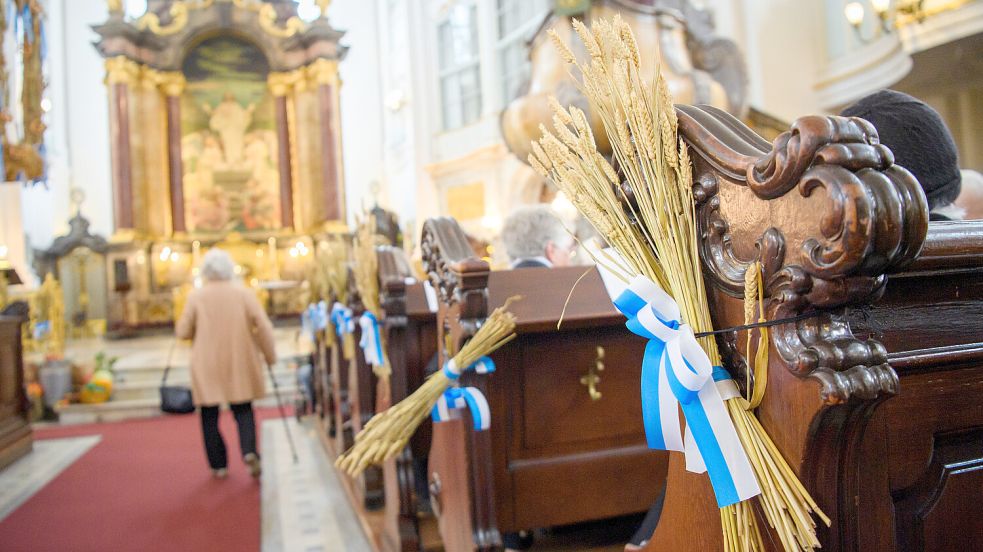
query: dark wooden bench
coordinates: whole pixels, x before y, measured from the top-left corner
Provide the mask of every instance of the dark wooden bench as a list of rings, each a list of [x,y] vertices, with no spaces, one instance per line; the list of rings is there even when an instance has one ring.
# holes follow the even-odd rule
[[[872,137],[872,127],[857,121],[826,117],[804,117],[771,146],[728,115],[712,108],[678,107],[680,130],[692,151],[704,274],[710,291],[715,327],[724,328],[743,323],[742,278],[748,264],[759,259],[764,265],[769,319],[814,315],[772,328],[767,393],[757,415],[786,459],[832,521],[832,527],[819,526],[819,538],[825,551],[978,550],[983,521],[977,510],[983,492],[983,223],[928,223],[925,201],[913,176],[893,165],[893,156]],[[648,550],[722,550],[719,516],[707,478],[685,472],[681,455],[671,456],[665,510]],[[727,336],[718,339],[728,368],[742,381],[745,363],[741,341]],[[765,539],[768,550],[778,550],[775,539]]]
[[[518,320],[516,339],[492,355],[497,371],[488,375],[464,374],[461,383],[482,389],[491,410],[491,430],[476,432],[461,417],[434,425],[430,459],[430,490],[445,550],[497,549],[502,533],[594,520],[647,510],[663,489],[668,455],[646,448],[642,423],[639,384],[644,342],[628,332],[622,315],[613,308],[596,269],[581,267],[490,272],[487,263],[474,257],[463,231],[452,218],[428,219],[421,241],[426,271],[439,294],[438,343],[456,349],[474,333],[491,308],[502,304],[510,295],[524,296],[510,308]],[[556,328],[570,289],[588,271],[569,301],[561,329]],[[441,347],[442,362],[448,351]]]
[[[392,246],[379,246],[377,250],[380,286],[380,303],[384,312],[384,330],[388,356],[392,370],[387,401],[393,404],[405,398],[423,383],[426,366],[436,350],[436,316],[428,305],[423,284],[414,278],[410,264],[403,250]],[[417,477],[413,461],[425,460],[426,448],[420,446],[419,441],[429,435],[429,423],[425,423],[403,454],[383,464],[383,477],[385,492],[384,522],[379,540],[383,551],[413,551],[422,549],[419,532],[418,515],[420,498],[417,492]]]

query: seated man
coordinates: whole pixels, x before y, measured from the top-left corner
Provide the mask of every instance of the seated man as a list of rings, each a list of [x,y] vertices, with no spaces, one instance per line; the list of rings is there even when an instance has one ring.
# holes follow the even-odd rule
[[[553,267],[570,266],[575,242],[551,208],[546,205],[532,205],[517,208],[506,219],[503,226],[502,237],[506,251],[511,263],[510,268]]]
[[[919,182],[926,196],[930,213],[930,220],[959,220],[963,211],[952,204],[960,194],[961,180],[956,146],[952,136],[938,112],[923,102],[909,95],[891,90],[882,90],[863,98],[842,112],[842,116],[863,118],[873,124],[878,133],[880,141],[893,152],[896,163],[910,171]]]

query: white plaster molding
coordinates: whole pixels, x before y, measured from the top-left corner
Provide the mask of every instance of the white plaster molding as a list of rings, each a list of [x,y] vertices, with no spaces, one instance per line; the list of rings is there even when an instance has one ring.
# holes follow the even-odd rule
[[[919,52],[983,32],[983,2],[972,2],[959,8],[934,15],[920,23],[911,23],[867,45],[851,50],[846,54],[830,62],[817,81],[815,86],[820,104],[823,109],[834,110],[850,103],[874,91],[891,86],[906,76],[911,70],[913,63],[911,56]]]
[[[897,36],[892,34],[830,62],[818,80],[815,86],[819,103],[823,109],[834,110],[850,103],[874,91],[891,86],[909,73],[912,67],[912,59]]]

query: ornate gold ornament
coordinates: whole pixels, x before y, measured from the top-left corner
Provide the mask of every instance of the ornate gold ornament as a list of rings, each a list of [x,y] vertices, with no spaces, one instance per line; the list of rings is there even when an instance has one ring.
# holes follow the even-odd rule
[[[157,14],[149,11],[137,20],[136,25],[139,30],[149,30],[155,34],[162,36],[174,35],[184,29],[188,22],[189,16],[189,5],[181,1],[176,1],[170,8],[169,13],[172,19],[167,25],[161,25],[160,20]],[[194,9],[202,9],[211,5],[214,0],[204,0],[203,2],[194,4]]]
[[[139,83],[141,72],[141,65],[125,56],[115,56],[117,57],[107,58],[105,62],[106,72],[106,78],[105,82],[110,85],[121,83],[133,86]]]
[[[298,87],[303,87],[304,75],[303,68],[287,72],[271,72],[268,76],[268,84],[273,95],[277,97],[285,96]]]
[[[331,60],[320,58],[311,63],[306,68],[307,77],[311,84],[316,85],[336,85],[340,84],[340,80],[338,76],[338,64],[337,60]]]

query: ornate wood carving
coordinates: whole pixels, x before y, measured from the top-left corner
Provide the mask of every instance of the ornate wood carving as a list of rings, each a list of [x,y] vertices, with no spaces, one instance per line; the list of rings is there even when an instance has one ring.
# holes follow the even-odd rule
[[[717,328],[737,325],[742,321],[741,280],[748,262],[761,260],[766,277],[768,318],[803,317],[809,317],[773,327],[768,391],[756,416],[833,524],[818,528],[820,542],[826,551],[895,550],[958,550],[973,546],[972,536],[983,530],[979,517],[966,514],[978,502],[983,462],[983,409],[978,400],[983,384],[983,347],[978,313],[983,302],[983,222],[928,224],[926,203],[917,183],[878,141],[875,130],[864,120],[806,116],[769,146],[718,109],[678,106],[680,129],[692,150],[702,258]],[[686,474],[677,455],[672,460],[665,510],[650,549],[720,548],[719,526],[707,522],[716,510],[704,481]],[[722,349],[732,372],[743,369],[740,347],[721,335]]]
[[[488,312],[487,286],[489,266],[487,262],[475,257],[465,234],[456,221],[448,217],[439,217],[425,221],[421,240],[424,270],[437,292],[441,303],[455,310],[460,317],[461,326],[470,337]]]
[[[735,295],[742,291],[744,271],[750,262],[762,260],[767,286],[770,319],[791,318],[806,312],[816,312],[816,317],[776,327],[772,334],[776,349],[796,376],[816,379],[821,385],[822,400],[830,404],[848,402],[851,398],[870,399],[897,393],[898,378],[887,362],[886,351],[876,340],[856,340],[840,307],[870,303],[882,292],[887,272],[899,270],[916,258],[927,232],[927,205],[918,183],[908,171],[894,164],[892,152],[878,142],[876,132],[866,120],[816,116],[800,118],[766,150],[764,142],[731,116],[717,109],[679,106],[680,131],[694,151],[694,181],[702,243],[701,252],[708,275],[718,288]],[[736,238],[731,226],[741,224]]]
[[[430,453],[430,485],[435,512],[445,505],[442,513],[438,513],[442,536],[453,541],[460,540],[462,529],[471,528],[471,539],[474,549],[479,551],[496,550],[502,545],[495,514],[495,499],[490,436],[488,431],[476,432],[467,427],[462,430],[457,423],[443,425],[435,424],[433,428],[433,442]],[[488,314],[488,263],[475,257],[466,235],[454,219],[446,216],[425,221],[421,242],[424,270],[437,292],[440,300],[437,328],[440,357],[445,359],[459,349],[477,330]],[[457,497],[455,501],[467,496],[470,508],[447,508],[442,484],[450,480],[456,482],[450,496]],[[487,376],[467,373],[462,376],[462,385],[475,386],[487,395]],[[466,449],[466,463],[453,460]],[[460,494],[466,486],[468,494]]]

